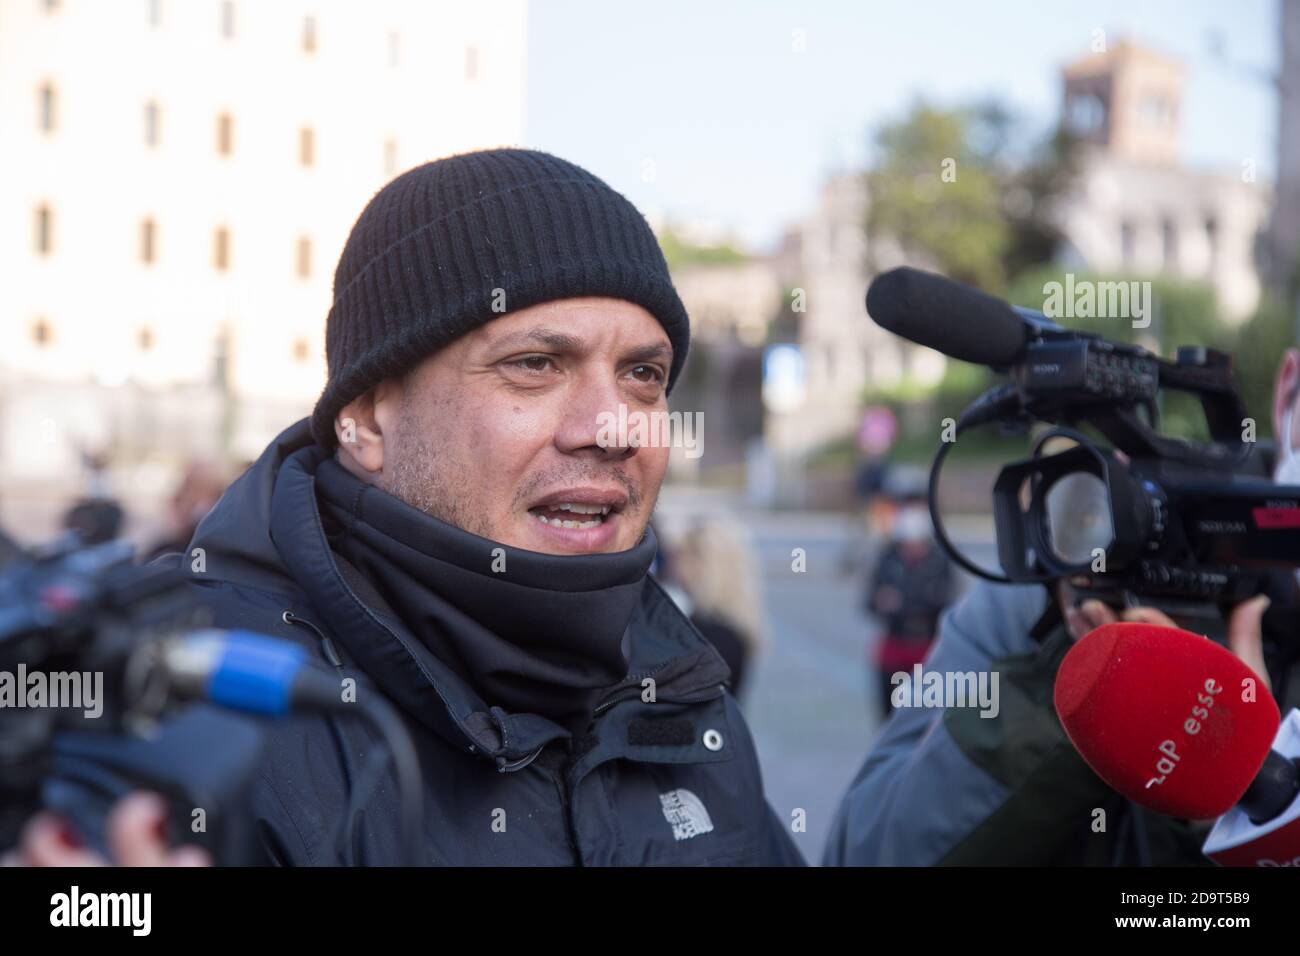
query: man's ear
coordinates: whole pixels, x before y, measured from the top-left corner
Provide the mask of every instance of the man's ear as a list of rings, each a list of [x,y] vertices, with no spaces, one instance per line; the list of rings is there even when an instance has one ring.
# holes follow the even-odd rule
[[[1286,419],[1286,412],[1294,406],[1300,387],[1300,350],[1289,348],[1285,352],[1275,378],[1273,402],[1273,434],[1280,443],[1282,439],[1281,431]]]
[[[346,405],[339,411],[334,424],[339,446],[339,460],[351,472],[364,480],[374,481],[382,474],[385,458],[385,434],[394,427],[402,396],[401,382],[389,378]]]

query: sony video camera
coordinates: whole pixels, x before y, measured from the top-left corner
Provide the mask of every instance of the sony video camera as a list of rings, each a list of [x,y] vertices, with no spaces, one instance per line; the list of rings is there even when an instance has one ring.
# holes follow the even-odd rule
[[[1050,582],[1067,577],[1112,604],[1150,603],[1186,620],[1215,613],[1258,592],[1268,569],[1300,566],[1300,488],[1272,484],[1264,458],[1247,437],[1247,414],[1233,382],[1230,356],[1212,349],[1184,346],[1170,362],[1143,348],[1061,328],[1039,313],[1015,307],[944,277],[905,267],[881,274],[869,286],[866,302],[870,317],[888,331],[957,359],[985,365],[1010,376],[1010,383],[987,390],[956,421],[956,433],[994,422],[1026,431],[1037,422],[1052,426],[1038,435],[1030,458],[1003,466],[994,486],[993,502],[1000,575],[981,568],[961,554],[947,536],[936,499],[941,467],[953,444],[945,441],[934,459],[930,477],[930,507],[937,538],[957,563],[976,575],[1004,583]],[[1157,395],[1163,390],[1182,391],[1198,398],[1211,440],[1196,442],[1159,433]],[[1105,448],[1080,429],[1089,428],[1111,444]],[[1049,444],[1069,446],[1048,454]]]

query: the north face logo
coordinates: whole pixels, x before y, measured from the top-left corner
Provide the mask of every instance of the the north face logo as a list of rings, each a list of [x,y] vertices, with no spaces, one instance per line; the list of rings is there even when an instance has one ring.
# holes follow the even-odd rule
[[[713,825],[709,815],[701,800],[692,792],[686,789],[675,789],[659,795],[665,817],[672,828],[675,840],[681,841],[712,831]]]

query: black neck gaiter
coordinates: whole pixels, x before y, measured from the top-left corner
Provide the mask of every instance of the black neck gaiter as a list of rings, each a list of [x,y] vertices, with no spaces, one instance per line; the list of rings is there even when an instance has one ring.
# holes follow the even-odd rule
[[[315,478],[322,519],[333,550],[363,574],[409,630],[492,706],[499,706],[510,713],[539,713],[576,732],[584,728],[600,698],[628,673],[622,643],[657,546],[651,531],[632,549],[614,554],[557,556],[512,548],[472,534],[430,516],[378,488],[358,480],[332,458],[320,463]]]

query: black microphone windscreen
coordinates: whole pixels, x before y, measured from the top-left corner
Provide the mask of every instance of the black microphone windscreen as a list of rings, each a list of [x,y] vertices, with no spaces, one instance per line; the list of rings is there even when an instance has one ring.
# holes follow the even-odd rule
[[[955,359],[993,366],[1004,366],[1012,363],[1021,353],[1029,335],[1025,322],[1008,304],[971,287],[936,274],[901,266],[877,276],[867,288],[866,305],[869,316],[881,327],[915,343],[932,348]]]

